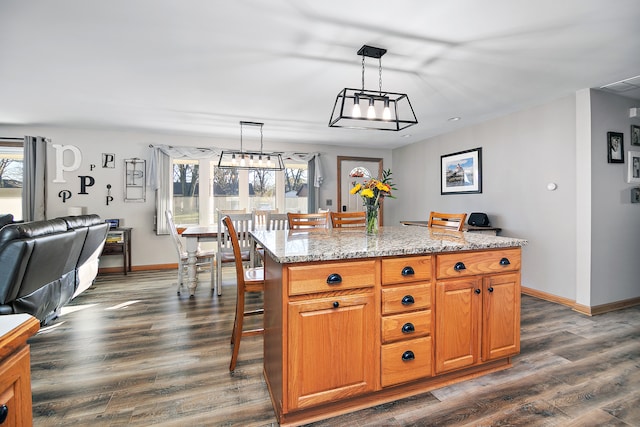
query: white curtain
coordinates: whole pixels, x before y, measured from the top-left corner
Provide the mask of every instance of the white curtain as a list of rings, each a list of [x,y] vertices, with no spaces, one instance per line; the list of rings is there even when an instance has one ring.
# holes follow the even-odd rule
[[[149,165],[148,184],[150,189],[156,193],[156,234],[168,234],[169,232],[165,215],[165,211],[172,208],[173,189],[171,184],[172,180],[172,159],[217,159],[222,152],[222,148],[214,147],[206,148],[160,145],[153,145]],[[323,181],[323,177],[320,158],[320,153],[310,153],[282,152],[282,157],[300,161],[309,162],[314,159],[314,187],[319,188]]]
[[[46,193],[46,139],[42,137],[24,136],[24,143],[23,174],[23,194],[22,201],[23,219],[25,222],[42,220],[46,219],[45,205]]]

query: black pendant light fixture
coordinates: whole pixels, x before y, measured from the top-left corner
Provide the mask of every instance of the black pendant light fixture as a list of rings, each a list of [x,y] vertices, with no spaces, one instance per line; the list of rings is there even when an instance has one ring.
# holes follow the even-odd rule
[[[384,91],[382,89],[382,71],[381,58],[387,51],[381,48],[364,45],[356,53],[362,57],[362,89],[346,88],[338,92],[329,123],[329,127],[338,127],[376,130],[399,131],[418,123],[414,111],[407,94]],[[365,57],[377,58],[379,62],[379,89],[376,91],[364,89]]]
[[[240,121],[240,151],[234,151],[226,150],[221,153],[218,165],[219,168],[228,169],[255,169],[281,171],[284,170],[284,163],[281,154],[273,152],[267,153],[263,153],[263,123],[244,121]],[[260,151],[247,151],[243,150],[243,126],[250,126],[259,127],[260,135]]]

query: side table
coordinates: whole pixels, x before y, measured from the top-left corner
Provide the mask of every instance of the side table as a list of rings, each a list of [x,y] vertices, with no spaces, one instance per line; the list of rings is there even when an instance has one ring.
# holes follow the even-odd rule
[[[122,255],[123,259],[123,272],[126,276],[128,271],[132,271],[131,262],[131,234],[132,228],[128,227],[120,227],[116,228],[111,228],[108,233],[107,238],[101,256],[116,255]],[[116,240],[110,241],[110,236],[121,236]]]

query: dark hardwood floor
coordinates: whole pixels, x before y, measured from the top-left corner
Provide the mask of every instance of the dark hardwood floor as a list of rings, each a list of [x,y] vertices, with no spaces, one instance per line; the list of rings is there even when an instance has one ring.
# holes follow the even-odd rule
[[[201,275],[201,283],[194,298],[176,295],[176,272],[134,272],[127,276],[115,275],[100,276],[94,286],[74,300],[64,315],[30,339],[34,426],[277,426],[262,373],[262,337],[243,338],[236,375],[230,376],[228,369],[230,354],[229,340],[235,303],[235,291],[231,270],[226,268],[223,297],[213,296],[207,286],[208,274]],[[640,426],[640,306],[594,317],[587,317],[561,306],[523,295],[522,302],[522,349],[510,369],[431,392],[312,424],[318,426]]]

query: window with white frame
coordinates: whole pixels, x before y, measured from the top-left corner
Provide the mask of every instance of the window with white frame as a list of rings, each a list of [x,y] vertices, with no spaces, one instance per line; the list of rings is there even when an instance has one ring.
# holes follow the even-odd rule
[[[272,210],[280,212],[308,212],[309,189],[308,182],[308,164],[304,162],[285,161],[285,171],[275,171],[217,168],[217,161],[206,160],[173,160],[173,206],[175,221],[179,225],[215,224],[217,220],[216,211],[241,210],[248,212],[255,210]],[[201,185],[206,182],[206,186]]]
[[[0,141],[0,213],[13,215],[15,221],[23,220],[22,207],[23,185],[23,143],[7,142]]]

